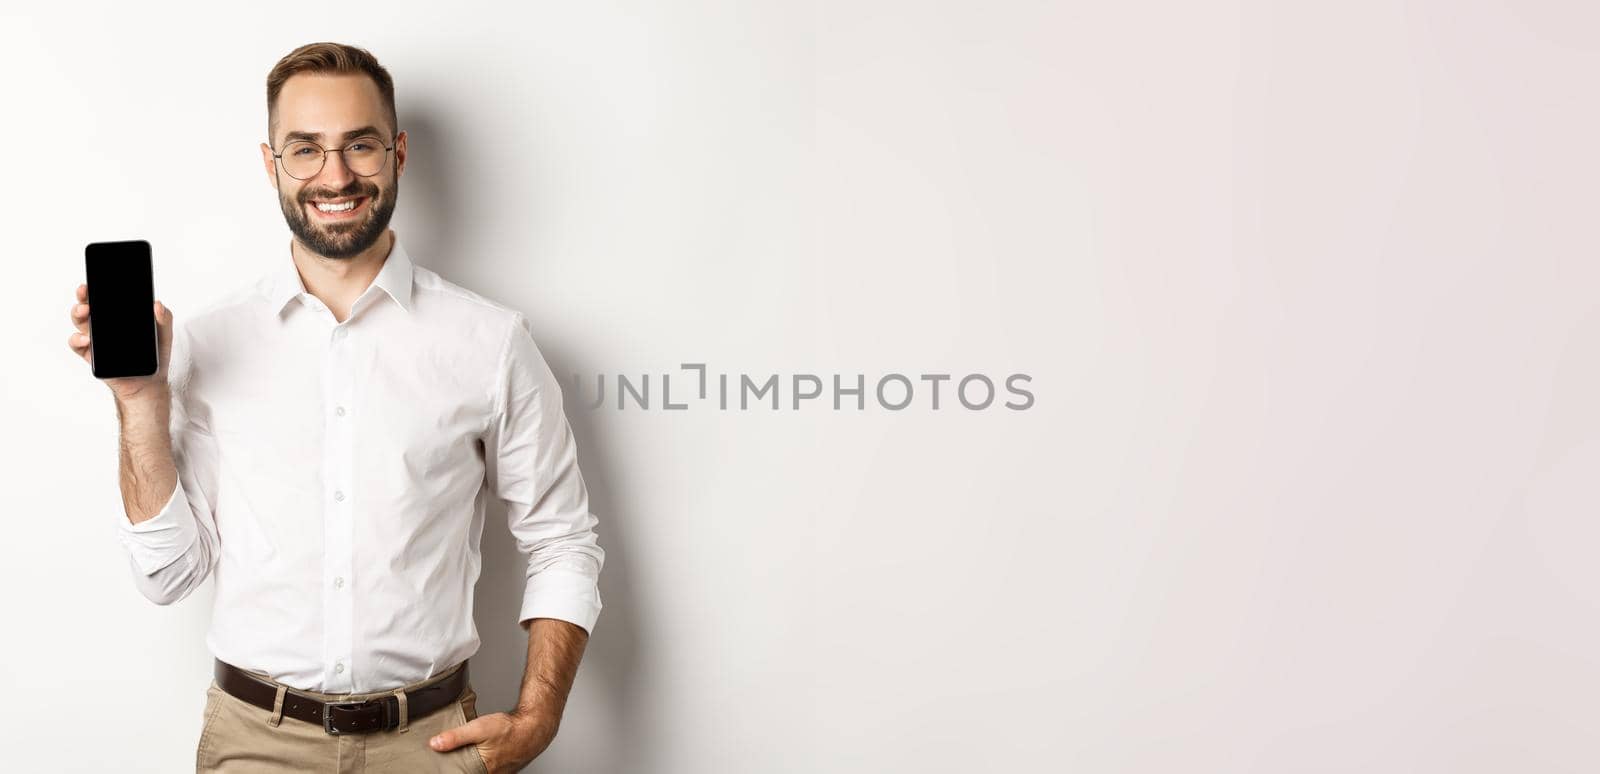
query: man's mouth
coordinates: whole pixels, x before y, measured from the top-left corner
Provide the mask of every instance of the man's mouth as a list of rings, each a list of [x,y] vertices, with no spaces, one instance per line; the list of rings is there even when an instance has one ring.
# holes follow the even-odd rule
[[[309,201],[308,208],[316,212],[319,218],[327,220],[339,220],[353,218],[364,209],[370,197],[358,196],[356,197],[345,197],[330,199],[314,199]]]

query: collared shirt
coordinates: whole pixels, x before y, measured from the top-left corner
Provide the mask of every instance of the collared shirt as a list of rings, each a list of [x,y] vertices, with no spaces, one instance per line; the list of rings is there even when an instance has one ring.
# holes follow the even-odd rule
[[[480,643],[472,613],[488,497],[502,498],[516,543],[528,560],[520,620],[556,617],[591,631],[602,606],[597,583],[603,560],[560,390],[521,313],[446,281],[410,259],[396,236],[381,270],[342,323],[305,288],[291,257],[254,282],[176,323],[169,371],[173,395],[171,431],[179,483],[158,515],[136,525],[120,513],[118,531],[140,592],[160,605],[185,598],[210,575],[216,590],[207,645],[216,658],[303,689],[334,693],[382,691],[425,679],[475,653]]]

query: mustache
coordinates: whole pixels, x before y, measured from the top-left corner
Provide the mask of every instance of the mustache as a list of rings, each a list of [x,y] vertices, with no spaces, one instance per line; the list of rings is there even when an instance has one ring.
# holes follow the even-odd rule
[[[375,198],[377,193],[376,188],[354,184],[336,192],[323,190],[315,191],[301,191],[298,197],[300,204],[308,203],[313,199],[326,199],[356,196],[364,196]]]

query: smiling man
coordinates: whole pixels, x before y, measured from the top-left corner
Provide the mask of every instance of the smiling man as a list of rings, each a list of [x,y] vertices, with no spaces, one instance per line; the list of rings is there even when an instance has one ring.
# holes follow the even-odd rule
[[[408,153],[388,72],[365,50],[329,42],[299,47],[279,61],[267,77],[268,142],[261,145],[262,162],[293,237],[273,270],[175,327],[172,312],[155,303],[162,367],[155,376],[108,380],[121,424],[119,530],[139,591],[160,605],[184,599],[209,576],[216,590],[207,644],[216,661],[195,761],[198,772],[516,771],[547,748],[556,733],[590,631],[601,608],[597,582],[603,559],[559,388],[519,312],[460,287],[413,261],[390,226]],[[518,706],[478,717],[466,662],[480,645],[472,614],[487,499],[505,501],[511,531],[528,561],[520,620],[530,639]],[[87,360],[90,310],[80,284],[69,345]]]

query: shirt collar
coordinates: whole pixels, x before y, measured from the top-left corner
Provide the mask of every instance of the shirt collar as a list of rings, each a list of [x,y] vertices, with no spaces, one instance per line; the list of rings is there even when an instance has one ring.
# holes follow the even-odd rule
[[[413,280],[413,264],[405,250],[399,236],[395,235],[393,243],[382,268],[372,283],[384,291],[405,311],[411,311]],[[308,292],[292,258],[292,244],[289,258],[283,261],[271,285],[268,299],[274,314],[280,314],[290,302]]]

